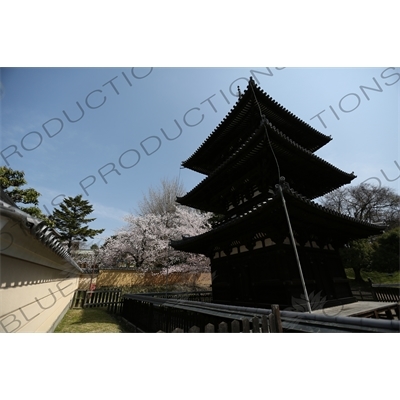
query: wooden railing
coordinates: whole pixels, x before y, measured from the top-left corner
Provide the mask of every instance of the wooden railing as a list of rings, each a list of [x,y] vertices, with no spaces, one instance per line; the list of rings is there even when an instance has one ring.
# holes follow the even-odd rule
[[[375,301],[384,302],[399,302],[400,300],[400,284],[372,284],[371,286],[372,290],[372,294]]]
[[[240,321],[234,320],[229,324],[225,322],[219,323],[217,327],[210,323],[204,326],[204,333],[283,333],[281,318],[280,317],[280,311],[277,305],[269,316],[263,315],[260,321],[258,317],[253,317],[252,319],[244,318]],[[200,333],[203,331],[197,326],[193,326],[188,331],[188,333]],[[182,328],[177,328],[172,331],[172,333],[183,333],[185,332]],[[161,330],[157,333],[166,333]]]
[[[72,303],[71,308],[87,308],[100,307],[107,308],[108,312],[119,313],[122,306],[122,289],[100,289],[92,291],[86,290],[76,290]]]
[[[123,295],[123,303],[122,316],[135,327],[136,331],[152,333],[159,332],[200,332],[204,333],[211,332],[213,328],[215,332],[282,332],[282,327],[279,315],[279,306],[274,307],[274,312],[270,311],[270,315],[258,316],[244,312],[227,312],[222,306],[209,303],[191,301],[187,300],[166,299],[158,297],[151,297],[147,295]]]
[[[255,308],[173,299],[168,299],[143,295],[123,295],[123,303],[122,316],[135,327],[135,332],[173,332],[177,329],[181,332],[190,332],[194,329],[198,332],[206,332],[206,326],[213,325],[215,331],[222,332],[220,327],[224,325],[226,332],[236,332],[238,328],[233,328],[239,323],[239,332],[246,332],[246,325],[252,332],[274,332],[275,328],[270,325],[265,329],[265,324],[274,313],[272,309]],[[400,332],[400,320],[389,320],[339,316],[332,316],[286,311],[280,311],[281,323],[283,332],[394,332]]]

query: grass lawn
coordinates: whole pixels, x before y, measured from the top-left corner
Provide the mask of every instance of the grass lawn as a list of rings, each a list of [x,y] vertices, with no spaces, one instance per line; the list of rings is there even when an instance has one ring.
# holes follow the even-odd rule
[[[85,309],[73,309],[68,311],[55,330],[55,333],[121,333],[125,332],[122,327],[114,317],[105,310],[98,308],[87,308]]]
[[[366,271],[362,270],[361,275],[364,281],[368,284],[368,277],[373,283],[380,284],[400,283],[400,270],[390,274],[374,271]],[[348,279],[353,280],[354,278],[354,273],[353,269],[345,269],[346,274]]]

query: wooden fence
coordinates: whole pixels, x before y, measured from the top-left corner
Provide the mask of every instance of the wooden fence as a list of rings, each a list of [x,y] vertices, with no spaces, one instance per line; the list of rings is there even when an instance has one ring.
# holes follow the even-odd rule
[[[280,315],[279,305],[273,305],[272,308],[272,313],[268,315],[263,315],[260,319],[256,316],[251,319],[245,318],[241,320],[234,320],[229,324],[225,322],[219,323],[217,327],[210,323],[204,326],[204,333],[283,333],[282,323]],[[200,333],[203,331],[197,326],[192,326],[188,331],[188,333]],[[184,330],[180,328],[175,328],[171,333],[184,333]],[[166,333],[161,330],[157,333]]]
[[[102,289],[98,290],[91,291],[87,290],[76,290],[72,303],[71,308],[90,308],[99,307],[106,308],[110,312],[116,313],[120,312],[122,305],[122,289]]]
[[[384,302],[399,302],[400,300],[400,285],[390,284],[373,284],[371,285],[372,289],[372,294],[375,301]]]
[[[178,328],[184,332],[195,331],[205,333],[210,331],[210,324],[217,328],[213,328],[219,332],[221,328],[229,332],[246,332],[250,331],[255,332],[277,332],[281,331],[281,326],[279,316],[279,307],[276,306],[273,316],[265,318],[253,314],[228,312],[222,309],[222,306],[209,303],[178,299],[168,299],[157,297],[153,297],[146,295],[124,295],[122,315],[125,319],[136,327],[138,331],[153,333],[160,332],[160,331],[169,333],[174,331]]]
[[[339,316],[330,316],[321,314],[296,312],[283,310],[278,313],[275,305],[271,309],[244,307],[194,301],[154,297],[143,295],[123,295],[123,302],[122,317],[131,324],[135,332],[155,333],[160,332],[205,332],[251,332],[255,333],[262,332],[325,332],[329,333],[354,332],[372,332],[376,333],[391,332],[400,332],[400,321],[392,319],[382,319]],[[280,323],[276,321],[276,315],[280,315]]]

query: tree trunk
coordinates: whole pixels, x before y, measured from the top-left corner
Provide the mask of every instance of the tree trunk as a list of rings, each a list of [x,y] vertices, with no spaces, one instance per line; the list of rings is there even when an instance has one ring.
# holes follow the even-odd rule
[[[355,281],[361,283],[365,282],[364,281],[362,278],[361,273],[361,268],[354,268],[353,266],[353,270],[355,275]]]

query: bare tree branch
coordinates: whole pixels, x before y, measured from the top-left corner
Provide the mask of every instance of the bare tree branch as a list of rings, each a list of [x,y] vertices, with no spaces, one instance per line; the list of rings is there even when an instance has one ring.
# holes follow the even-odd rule
[[[389,229],[399,225],[400,211],[400,197],[393,189],[386,187],[379,187],[365,183],[361,185],[338,189],[324,196],[321,201],[322,205],[361,220],[373,223],[383,223],[387,225]]]
[[[161,181],[159,186],[155,188],[151,187],[148,192],[139,203],[137,213],[142,216],[148,214],[152,214],[164,216],[175,212],[176,208],[176,198],[183,195],[185,193],[182,182],[177,178],[172,179],[164,178]]]

